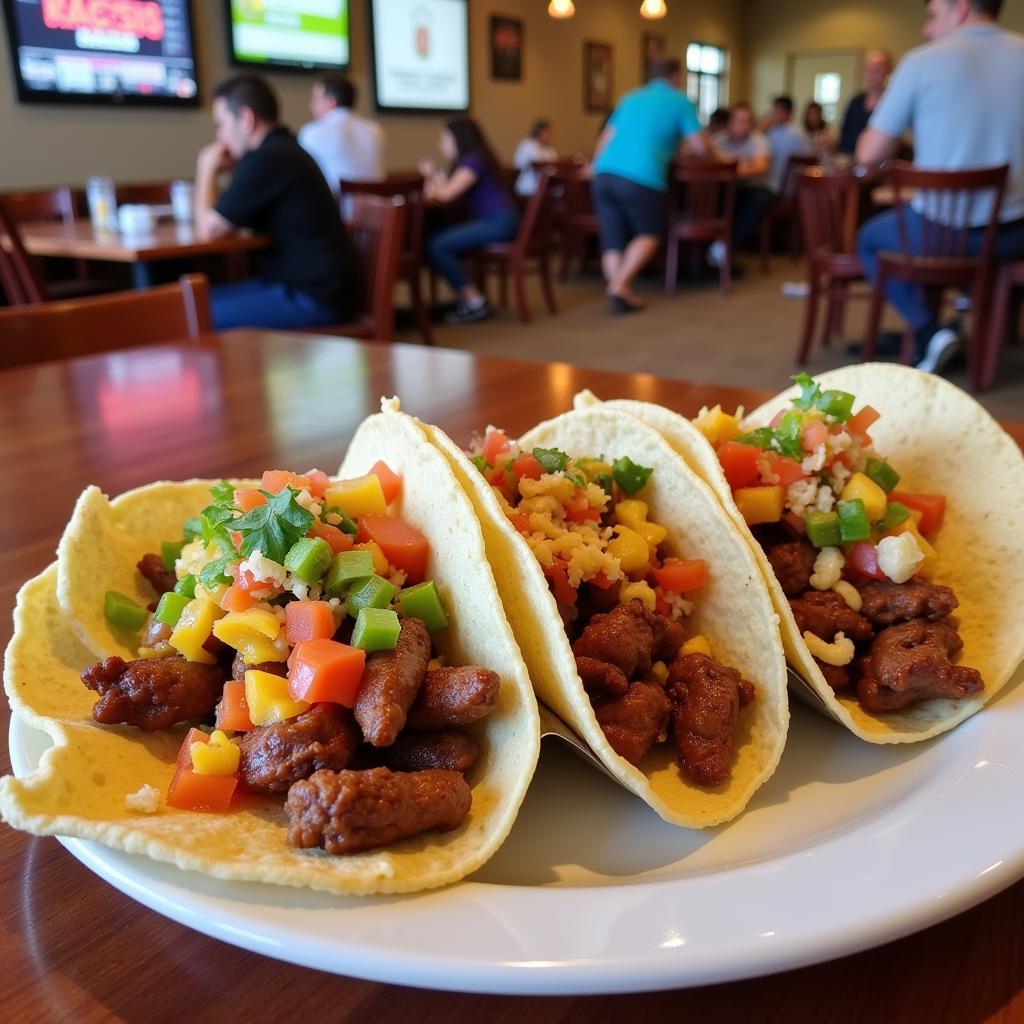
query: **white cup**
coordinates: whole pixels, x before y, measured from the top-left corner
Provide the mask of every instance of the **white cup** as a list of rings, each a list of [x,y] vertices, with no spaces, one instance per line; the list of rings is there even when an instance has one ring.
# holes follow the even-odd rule
[[[139,204],[124,204],[118,208],[118,223],[121,233],[128,235],[144,235],[152,232],[154,219],[152,210],[150,206]]]

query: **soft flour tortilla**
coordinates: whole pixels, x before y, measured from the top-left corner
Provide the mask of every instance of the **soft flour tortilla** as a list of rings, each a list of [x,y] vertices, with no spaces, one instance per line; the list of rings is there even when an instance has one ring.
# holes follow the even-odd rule
[[[788,660],[802,679],[799,693],[862,739],[875,743],[901,743],[925,740],[949,730],[984,706],[1005,684],[1024,655],[1020,610],[1024,600],[1024,460],[1020,448],[976,401],[944,379],[895,364],[859,364],[815,377],[822,388],[848,391],[856,396],[857,406],[872,405],[882,416],[871,430],[876,450],[903,475],[897,489],[947,495],[946,521],[934,542],[940,559],[935,581],[951,586],[961,602],[957,614],[964,648],[957,662],[979,669],[986,685],[982,694],[961,701],[935,700],[920,703],[900,712],[873,714],[863,709],[854,695],[839,695],[829,687],[807,648],[765,554],[745,524],[711,445],[690,421],[657,405],[620,399],[603,404],[638,417],[658,430],[717,494],[727,514],[746,537],[762,569],[779,616]],[[744,431],[767,424],[778,411],[789,408],[800,389],[792,387],[750,414],[743,422]],[[586,392],[576,399],[578,407],[592,407],[598,401]]]
[[[588,744],[616,779],[647,802],[666,822],[700,829],[733,819],[777,768],[789,723],[784,658],[776,617],[756,563],[745,542],[722,515],[714,496],[656,432],[636,420],[609,410],[569,413],[539,425],[519,440],[523,448],[555,447],[576,455],[628,455],[638,463],[655,469],[643,498],[650,505],[650,518],[668,528],[667,550],[677,557],[701,557],[709,563],[709,582],[694,596],[695,611],[688,621],[688,633],[706,635],[716,656],[757,685],[757,699],[744,712],[731,781],[718,788],[702,788],[682,778],[672,743],[658,745],[637,769],[613,751],[601,730],[576,668],[571,648],[541,567],[527,544],[507,520],[493,492],[459,447],[438,428],[425,427],[430,438],[446,456],[475,506],[484,530],[487,551],[508,617],[522,649],[538,696]]]
[[[124,643],[107,631],[102,615],[102,591],[115,588],[146,601],[153,599],[135,579],[134,563],[160,540],[180,536],[182,521],[209,503],[209,481],[152,485],[108,502],[93,487],[83,495],[60,548],[60,562],[26,584],[17,598],[14,637],[7,653],[4,682],[12,710],[29,724],[48,733],[54,743],[28,778],[0,778],[0,812],[10,825],[33,833],[76,836],[222,878],[299,886],[345,894],[400,893],[440,886],[463,878],[490,858],[510,831],[536,765],[539,749],[538,713],[526,669],[501,606],[472,508],[441,456],[401,414],[371,417],[354,438],[345,464],[366,469],[381,458],[405,479],[401,514],[432,540],[429,576],[436,580],[452,622],[438,643],[452,663],[478,663],[501,674],[499,706],[475,730],[482,754],[468,777],[474,796],[468,822],[451,833],[431,833],[377,850],[342,857],[288,847],[282,798],[243,797],[239,809],[225,815],[177,811],[163,803],[185,727],[150,734],[126,726],[110,727],[94,724],[90,712],[96,697],[79,682],[79,671],[97,657],[121,652]],[[127,811],[124,799],[146,783],[156,788],[162,801],[153,816]],[[97,604],[81,603],[76,580]]]

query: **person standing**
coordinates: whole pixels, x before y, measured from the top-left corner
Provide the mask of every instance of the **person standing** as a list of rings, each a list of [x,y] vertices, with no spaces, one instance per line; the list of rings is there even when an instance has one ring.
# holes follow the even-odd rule
[[[665,232],[670,169],[685,139],[699,156],[707,153],[707,146],[693,103],[681,92],[682,70],[679,60],[661,57],[651,63],[651,83],[627,93],[616,106],[598,140],[592,194],[600,229],[602,253],[602,268],[613,313],[632,313],[644,307],[631,286],[637,275],[653,257]]]
[[[913,127],[917,166],[924,170],[949,171],[1008,165],[1010,169],[995,246],[996,261],[1024,260],[1024,36],[1001,28],[997,22],[1003,0],[928,0],[924,34],[931,42],[908,53],[898,67],[887,90],[857,146],[857,162],[877,165],[897,153],[903,132]],[[939,373],[963,343],[955,327],[940,325],[923,289],[890,280],[886,295],[916,334],[918,368]],[[857,246],[869,280],[876,278],[879,251],[899,251],[901,230],[895,210],[871,219],[861,230]],[[974,206],[968,238],[968,253],[977,254],[991,214],[991,201]],[[910,248],[919,248],[927,208],[916,200],[906,215]]]
[[[866,127],[872,114],[877,107],[883,95],[893,68],[892,56],[886,50],[871,50],[865,57],[863,76],[865,91],[854,96],[848,104],[844,117],[839,139],[838,152],[851,156],[855,154],[858,139]]]
[[[385,180],[385,143],[383,131],[379,124],[354,113],[357,96],[357,89],[346,76],[339,73],[330,73],[320,77],[313,83],[309,108],[314,120],[301,127],[297,141],[314,159],[320,168],[333,194],[339,196],[339,181],[378,182]]]
[[[558,156],[557,150],[552,146],[552,128],[550,122],[542,118],[534,122],[529,136],[518,143],[513,156],[513,165],[520,172],[513,187],[517,195],[524,197],[532,196],[537,189],[538,179],[534,164],[557,160]]]
[[[270,249],[257,255],[260,277],[211,288],[213,323],[218,330],[235,327],[293,328],[324,325],[352,319],[358,292],[353,254],[335,202],[318,167],[278,119],[278,100],[268,84],[257,75],[240,75],[223,82],[213,93],[212,111],[217,137],[198,154],[195,187],[196,236],[205,241],[245,228],[270,237]],[[230,170],[230,184],[218,195],[218,178]]]

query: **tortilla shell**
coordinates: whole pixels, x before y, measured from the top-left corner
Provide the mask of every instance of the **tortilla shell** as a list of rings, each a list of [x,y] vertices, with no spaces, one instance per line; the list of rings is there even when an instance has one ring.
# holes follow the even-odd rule
[[[624,401],[604,403],[638,417],[657,429],[716,492],[727,514],[744,533],[761,566],[780,617],[787,656],[813,706],[830,715],[863,740],[875,743],[919,742],[946,732],[979,710],[1004,686],[1024,656],[1024,633],[1019,620],[1024,601],[1024,456],[1016,443],[972,397],[940,377],[899,365],[870,363],[839,369],[814,377],[823,389],[833,388],[854,393],[858,406],[871,404],[882,416],[871,429],[875,449],[903,475],[897,489],[947,495],[945,523],[933,543],[940,559],[935,581],[952,587],[961,602],[956,614],[964,646],[957,663],[978,668],[986,685],[982,694],[959,701],[937,699],[916,704],[900,712],[873,714],[862,708],[854,695],[839,695],[829,687],[807,648],[765,554],[744,523],[713,449],[697,428],[684,417],[652,404]],[[743,430],[766,425],[800,393],[794,386],[745,417]],[[577,399],[584,408],[597,400],[585,394]]]
[[[778,766],[789,721],[784,660],[776,617],[755,560],[740,536],[722,515],[713,495],[657,433],[635,419],[607,410],[569,413],[535,427],[520,440],[523,447],[556,447],[573,454],[625,454],[655,471],[642,497],[650,505],[650,518],[669,529],[666,547],[674,556],[705,558],[709,567],[709,582],[694,595],[695,611],[688,621],[688,635],[705,634],[717,656],[757,685],[757,699],[744,712],[731,781],[717,788],[702,788],[682,778],[672,743],[657,745],[638,769],[616,754],[605,739],[575,666],[574,656],[541,567],[526,542],[510,524],[490,487],[457,445],[435,426],[423,429],[445,455],[476,508],[504,606],[526,660],[538,696],[583,739],[620,783],[646,801],[666,822],[701,829],[735,818]]]
[[[92,488],[81,498],[61,546],[61,561],[24,585],[17,599],[14,636],[7,653],[4,683],[13,712],[54,741],[31,776],[0,778],[0,812],[11,826],[38,834],[75,836],[221,878],[298,886],[344,894],[403,893],[445,885],[464,877],[488,860],[510,831],[536,765],[539,749],[538,713],[525,667],[501,607],[473,510],[439,454],[399,415],[373,416],[354,438],[346,463],[367,468],[380,458],[404,477],[403,517],[424,532],[433,544],[429,576],[435,579],[452,620],[438,644],[453,663],[480,663],[502,675],[497,709],[473,729],[482,753],[467,778],[474,798],[470,815],[461,828],[448,833],[432,832],[376,850],[341,857],[287,846],[283,797],[243,796],[229,814],[176,811],[163,803],[186,727],[149,734],[127,726],[100,726],[90,718],[95,696],[80,683],[79,671],[101,655],[119,653],[120,639],[106,636],[90,606],[83,608],[73,581],[83,579],[102,607],[102,592],[113,584],[130,595],[152,600],[131,577],[135,563],[157,540],[180,535],[182,521],[209,503],[209,481],[152,485],[109,502]],[[125,798],[147,783],[161,794],[158,812],[150,815],[126,810]],[[91,528],[104,543],[85,544]],[[57,601],[60,588],[73,612]]]

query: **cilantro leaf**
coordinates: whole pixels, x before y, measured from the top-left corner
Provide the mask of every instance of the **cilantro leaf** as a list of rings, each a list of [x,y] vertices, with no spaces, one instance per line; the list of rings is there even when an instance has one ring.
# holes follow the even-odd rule
[[[476,455],[471,460],[475,467],[482,473],[492,468],[490,463],[485,459],[483,455]]]
[[[214,499],[214,504],[221,506],[227,506],[231,505],[234,499],[234,486],[222,479],[221,481],[211,486],[210,491]]]
[[[647,483],[653,472],[653,468],[644,467],[636,464],[626,455],[614,462],[612,475],[615,481],[628,496],[640,491]]]
[[[232,509],[220,505],[215,504],[205,507],[199,517],[200,535],[204,545],[214,544],[227,554],[233,554],[235,550],[228,532],[228,523],[233,524],[235,514]]]
[[[737,443],[752,445],[765,450],[771,448],[774,437],[774,431],[769,427],[762,427],[747,433],[739,435],[736,439]]]
[[[612,476],[610,474],[602,472],[598,474],[596,481],[601,488],[610,496],[612,496],[614,484]]]
[[[203,524],[201,516],[192,516],[185,520],[183,529],[184,539],[188,542],[202,536],[203,528]]]
[[[815,403],[821,393],[820,388],[810,375],[802,371],[791,379],[801,388],[801,397],[792,399],[792,404],[800,409],[809,410],[815,407]]]
[[[233,528],[243,535],[241,553],[246,556],[258,549],[266,558],[282,563],[291,545],[307,533],[314,521],[313,515],[297,503],[295,490],[289,487],[276,494],[261,489],[260,493],[266,497],[267,503],[252,509],[233,524]]]
[[[230,582],[232,578],[229,571],[230,566],[237,560],[237,556],[226,556],[214,560],[206,564],[200,571],[198,578],[200,584],[207,590],[214,590],[220,582]]]
[[[782,454],[798,461],[802,461],[804,454],[802,445],[803,425],[801,414],[795,411],[790,411],[783,416],[778,426],[774,431],[774,447]]]
[[[566,453],[554,448],[548,449],[537,447],[532,450],[533,455],[545,473],[556,473],[564,470],[569,462],[569,457]]]

